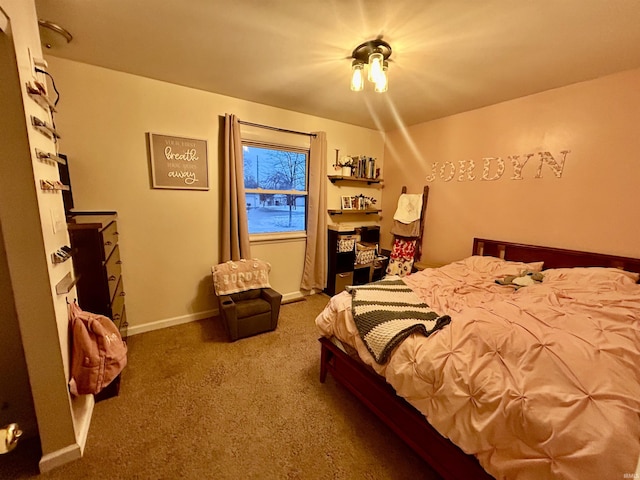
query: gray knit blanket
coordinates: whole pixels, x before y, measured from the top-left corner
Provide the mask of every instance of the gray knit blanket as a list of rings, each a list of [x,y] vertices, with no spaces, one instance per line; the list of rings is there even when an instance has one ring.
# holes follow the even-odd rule
[[[362,339],[377,363],[382,364],[386,362],[391,352],[397,345],[414,332],[418,332],[427,336],[450,323],[451,319],[448,315],[440,316],[434,312],[400,279],[377,281],[366,285],[347,287],[352,296],[352,310],[355,323]]]

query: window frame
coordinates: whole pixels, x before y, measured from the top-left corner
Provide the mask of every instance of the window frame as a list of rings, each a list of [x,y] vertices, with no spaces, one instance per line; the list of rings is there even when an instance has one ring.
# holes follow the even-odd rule
[[[285,240],[293,240],[307,237],[309,185],[310,147],[295,146],[265,141],[246,139],[241,139],[242,147],[255,147],[264,149],[286,151],[305,155],[305,190],[283,190],[256,188],[247,188],[245,184],[245,196],[247,193],[256,194],[293,194],[305,197],[304,222],[304,230],[279,231],[259,233],[249,233],[250,242],[255,243],[267,243],[272,241]],[[244,164],[244,148],[243,149],[243,183],[245,179]]]

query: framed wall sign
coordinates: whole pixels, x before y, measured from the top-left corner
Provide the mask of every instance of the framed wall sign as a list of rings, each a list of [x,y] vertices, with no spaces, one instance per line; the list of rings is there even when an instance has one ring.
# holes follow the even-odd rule
[[[174,189],[209,190],[208,176],[207,141],[189,138],[163,135],[147,132],[150,158],[152,188]]]

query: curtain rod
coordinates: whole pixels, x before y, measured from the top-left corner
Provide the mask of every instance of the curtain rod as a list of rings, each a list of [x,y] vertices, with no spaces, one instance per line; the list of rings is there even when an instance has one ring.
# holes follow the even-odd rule
[[[239,120],[239,124],[250,126],[271,130],[287,133],[302,135],[313,137],[316,137],[316,134],[291,130],[287,129],[259,124]]]

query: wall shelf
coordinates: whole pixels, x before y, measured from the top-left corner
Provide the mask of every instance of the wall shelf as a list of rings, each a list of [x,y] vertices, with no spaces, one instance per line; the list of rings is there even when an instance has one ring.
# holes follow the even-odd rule
[[[328,179],[334,184],[337,182],[345,181],[346,182],[367,183],[369,185],[382,183],[382,179],[378,178],[370,178],[356,177],[337,175],[328,175]]]
[[[343,210],[344,209],[329,209],[328,212],[330,215],[353,214],[367,214],[365,215],[374,214],[380,214],[381,209],[350,209],[352,210],[347,209]]]

